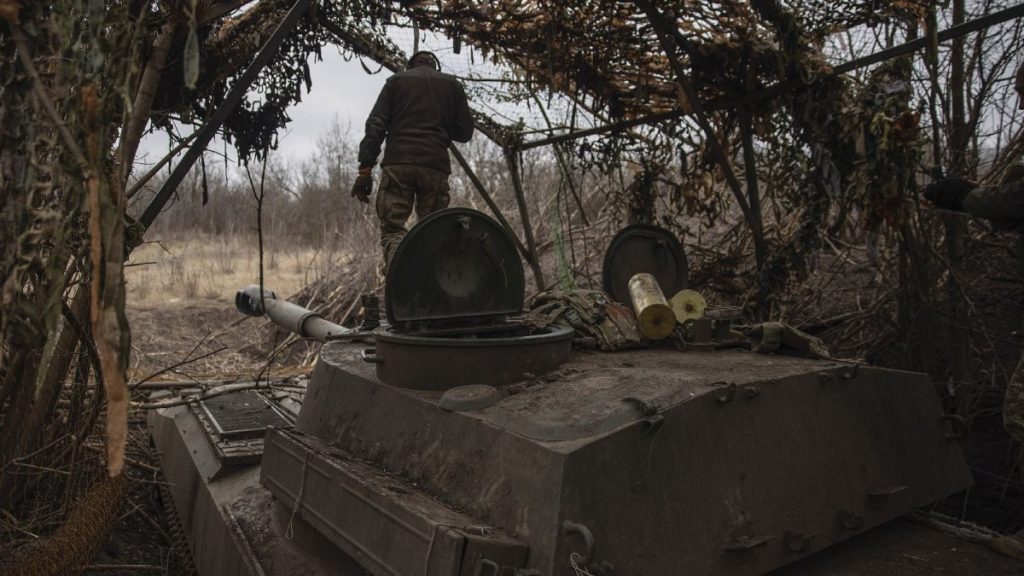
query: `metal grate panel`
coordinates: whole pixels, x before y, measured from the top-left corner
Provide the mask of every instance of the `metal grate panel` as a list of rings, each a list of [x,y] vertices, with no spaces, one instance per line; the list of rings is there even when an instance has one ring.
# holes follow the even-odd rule
[[[214,397],[200,402],[201,407],[212,423],[218,434],[224,439],[237,439],[262,437],[267,426],[289,427],[290,423],[258,392],[251,390],[245,390]]]

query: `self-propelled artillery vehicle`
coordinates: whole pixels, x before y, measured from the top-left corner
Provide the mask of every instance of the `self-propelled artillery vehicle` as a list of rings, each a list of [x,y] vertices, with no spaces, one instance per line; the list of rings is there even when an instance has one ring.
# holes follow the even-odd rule
[[[326,340],[301,403],[254,389],[155,412],[150,423],[180,520],[187,530],[200,574],[463,576],[679,575],[752,576],[772,572],[971,485],[958,440],[958,420],[945,414],[928,376],[845,362],[720,349],[697,351],[658,347],[610,353],[573,349],[571,328],[537,328],[517,320],[524,306],[524,271],[512,240],[495,221],[472,210],[448,209],[421,220],[398,247],[388,273],[384,301],[387,323],[370,335],[354,333],[255,287],[239,293],[238,307],[249,314],[266,314],[298,333]],[[679,244],[647,231],[624,243],[625,267],[650,266],[667,292],[686,286]]]

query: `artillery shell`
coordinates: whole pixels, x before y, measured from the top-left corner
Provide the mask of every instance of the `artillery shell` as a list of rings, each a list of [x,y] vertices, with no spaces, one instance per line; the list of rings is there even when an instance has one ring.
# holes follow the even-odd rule
[[[638,273],[629,280],[629,292],[637,318],[639,331],[646,338],[653,340],[659,340],[665,338],[671,334],[676,324],[676,318],[655,278],[650,273]]]

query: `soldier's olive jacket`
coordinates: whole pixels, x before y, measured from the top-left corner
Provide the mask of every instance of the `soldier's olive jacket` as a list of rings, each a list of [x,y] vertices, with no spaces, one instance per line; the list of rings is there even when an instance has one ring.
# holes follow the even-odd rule
[[[360,167],[374,166],[383,143],[387,142],[381,166],[404,164],[423,166],[450,173],[449,146],[452,141],[468,143],[473,133],[473,123],[465,92],[456,78],[438,71],[429,66],[420,66],[392,75],[386,82],[365,124],[365,136],[360,144],[358,159]]]

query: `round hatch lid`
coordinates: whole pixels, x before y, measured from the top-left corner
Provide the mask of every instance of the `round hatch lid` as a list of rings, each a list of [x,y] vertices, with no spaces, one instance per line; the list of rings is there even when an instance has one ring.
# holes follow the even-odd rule
[[[450,208],[429,214],[409,231],[395,251],[386,277],[385,304],[387,317],[392,326],[400,327],[402,323],[436,321],[475,321],[501,317],[522,312],[525,288],[524,270],[513,242],[497,222],[480,212],[464,208]]]
[[[603,286],[605,291],[614,300],[632,307],[628,286],[629,280],[637,273],[645,272],[653,275],[667,298],[686,288],[688,281],[688,266],[686,256],[678,239],[666,229],[646,224],[635,224],[622,229],[612,240],[606,252],[603,267]]]

